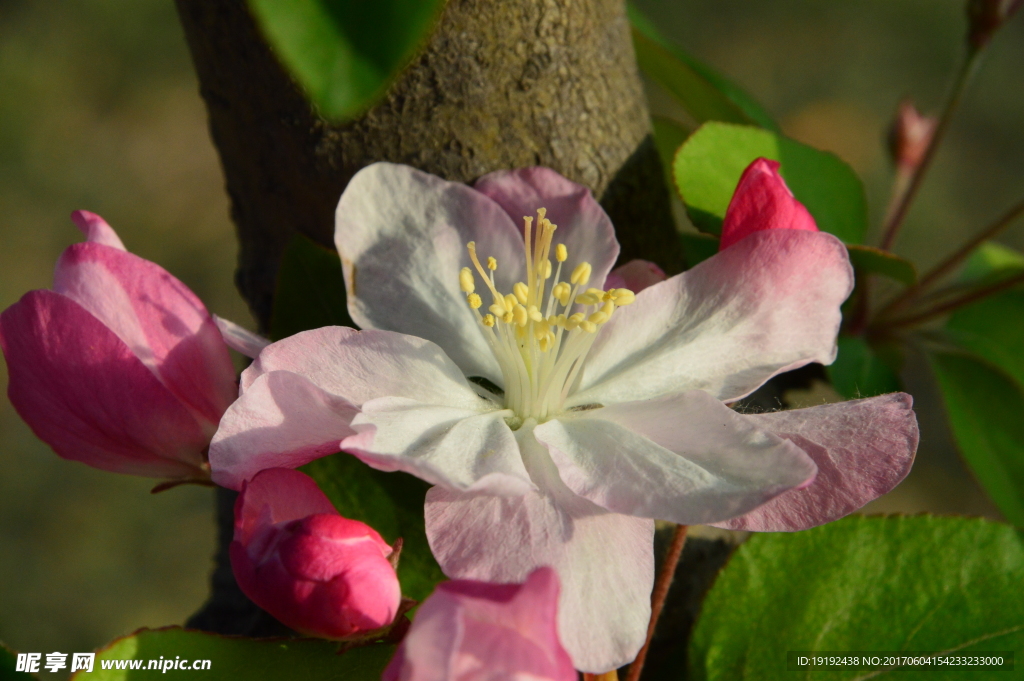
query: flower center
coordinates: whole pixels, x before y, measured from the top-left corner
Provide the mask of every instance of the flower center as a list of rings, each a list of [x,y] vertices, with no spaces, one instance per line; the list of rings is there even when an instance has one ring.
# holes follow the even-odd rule
[[[542,421],[561,410],[565,400],[579,382],[586,357],[595,339],[598,328],[610,319],[616,308],[633,303],[635,293],[625,288],[609,289],[585,288],[593,272],[590,263],[582,262],[575,267],[566,281],[561,281],[562,267],[568,256],[566,247],[560,243],[555,246],[553,255],[557,265],[552,268],[552,238],[557,227],[545,217],[546,209],[537,210],[536,230],[531,217],[524,217],[524,246],[526,258],[526,281],[515,283],[510,294],[497,291],[494,275],[499,265],[494,257],[487,257],[486,270],[478,258],[475,242],[468,242],[467,247],[472,263],[494,300],[485,314],[480,311],[483,301],[476,289],[475,273],[465,266],[459,274],[460,287],[479,320],[480,328],[500,366],[505,384],[505,405],[521,420],[532,418]]]

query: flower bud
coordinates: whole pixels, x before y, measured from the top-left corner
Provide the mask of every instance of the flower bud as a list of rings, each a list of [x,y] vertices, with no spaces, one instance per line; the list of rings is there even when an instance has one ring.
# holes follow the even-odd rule
[[[499,584],[462,580],[441,583],[430,597],[423,602],[409,631],[382,677],[383,681],[439,681],[451,679],[462,681],[512,681],[520,679],[535,681],[574,681],[577,677],[572,661],[559,640],[556,623],[559,580],[553,568],[541,567],[531,573],[524,584]]]
[[[393,551],[376,531],[364,523],[342,517],[309,476],[293,469],[271,468],[260,472],[244,485],[235,506],[235,534],[230,549],[231,564],[239,587],[250,599],[284,624],[303,634],[334,639],[340,639],[388,625],[396,615],[400,599],[400,588],[395,571],[388,559]]]
[[[71,246],[59,257],[52,290],[31,291],[0,315],[0,341],[9,371],[9,398],[21,417],[58,455],[105,470],[138,475],[179,479],[209,478],[205,453],[219,420],[238,392],[234,368],[220,331],[201,301],[181,282],[155,264],[127,252],[114,230],[98,215],[79,210],[71,216],[88,240]]]
[[[974,51],[986,45],[994,34],[1021,6],[1023,0],[968,0],[966,9],[968,18],[968,43]]]
[[[888,138],[890,154],[898,169],[904,173],[912,172],[920,165],[929,146],[937,125],[937,119],[921,115],[910,100],[903,100],[890,127]]]
[[[720,252],[755,232],[780,229],[818,231],[814,218],[794,196],[780,174],[780,164],[776,161],[758,157],[745,169],[739,180],[724,217],[719,248]]]

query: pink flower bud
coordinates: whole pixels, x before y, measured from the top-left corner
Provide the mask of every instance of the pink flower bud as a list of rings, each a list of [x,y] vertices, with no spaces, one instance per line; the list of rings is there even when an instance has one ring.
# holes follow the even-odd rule
[[[113,229],[98,215],[78,210],[71,217],[89,240],[68,247],[57,262],[53,290],[33,290],[0,315],[0,341],[9,371],[9,400],[38,437],[49,444],[58,455],[106,470],[154,477],[183,478],[209,477],[205,453],[221,416],[236,396],[235,372],[227,348],[210,314],[196,296],[180,281],[155,264],[127,252]]]
[[[977,50],[987,44],[993,35],[1021,6],[1023,0],[968,0],[967,4],[968,28],[968,43],[973,50]]]
[[[527,679],[534,681],[576,681],[577,675],[570,658],[558,638],[556,621],[559,584],[557,573],[552,568],[542,567],[531,572],[524,584],[500,584],[463,580],[442,583],[420,607],[408,633],[383,675],[383,681],[512,681]]]
[[[937,125],[937,119],[921,115],[908,99],[900,103],[896,116],[891,125],[888,138],[890,154],[900,171],[906,173],[912,172],[920,165],[929,146]]]
[[[784,229],[818,231],[815,221],[808,211],[794,196],[779,173],[780,163],[759,157],[744,170],[724,217],[719,250],[725,249],[752,233],[765,230]]]
[[[395,618],[400,600],[400,588],[395,571],[388,559],[393,549],[367,524],[342,517],[309,476],[293,469],[271,468],[259,473],[243,486],[235,506],[235,535],[229,550],[233,570],[240,588],[249,598],[284,624],[304,634],[326,638],[339,639],[385,626]]]

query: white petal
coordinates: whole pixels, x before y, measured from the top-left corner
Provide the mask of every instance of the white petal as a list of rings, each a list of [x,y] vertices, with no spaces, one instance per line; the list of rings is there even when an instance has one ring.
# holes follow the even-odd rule
[[[559,604],[559,635],[575,666],[585,672],[601,673],[631,662],[643,643],[650,614],[650,596],[654,578],[653,551],[653,521],[611,513],[575,495],[560,484],[543,449],[524,428],[517,432],[535,480],[544,480],[546,490],[510,497],[454,492],[437,486],[428,491],[425,508],[427,534],[433,552],[448,577],[500,582],[522,582],[534,568],[547,565],[557,570],[562,586]]]
[[[427,404],[404,398],[389,397],[366,402],[353,423],[358,433],[342,441],[342,449],[353,454],[374,468],[387,471],[403,470],[429,482],[460,490],[485,490],[498,494],[522,494],[535,488],[523,464],[516,439],[503,419],[511,412],[472,410]]]
[[[344,398],[357,406],[376,398],[393,396],[404,397],[426,403],[476,410],[488,405],[474,390],[456,366],[437,345],[416,337],[376,330],[358,331],[345,327],[325,327],[290,336],[267,347],[242,375],[241,390],[246,391],[259,376],[269,372],[282,370],[300,374],[327,392]]]
[[[335,241],[342,260],[350,314],[360,327],[397,331],[425,338],[439,344],[467,376],[482,376],[501,386],[501,372],[459,287],[459,271],[470,263],[465,244],[474,240],[482,262],[490,255],[497,259],[496,281],[500,292],[510,293],[513,284],[524,277],[525,265],[523,243],[518,229],[502,208],[482,194],[465,185],[449,182],[406,166],[378,162],[359,171],[350,181],[337,207]],[[476,285],[487,306],[492,302],[478,277]]]
[[[255,359],[264,348],[271,344],[271,341],[229,320],[213,314],[213,319],[225,342],[229,347],[250,358]]]
[[[817,469],[811,459],[796,445],[757,428],[741,416],[701,390],[646,401],[621,404],[547,422],[535,428],[536,438],[547,446],[561,478],[572,491],[611,511],[687,524],[703,524],[724,520],[744,513],[793,488],[811,482]]]
[[[700,388],[723,401],[735,400],[750,393],[774,375],[814,362],[829,364],[835,359],[837,334],[841,318],[839,307],[852,290],[853,277],[846,249],[840,241],[830,234],[792,230],[772,230],[755,233],[688,271],[643,290],[632,305],[618,310],[603,328],[587,360],[580,391],[570,397],[567,406],[595,403],[612,404]]]

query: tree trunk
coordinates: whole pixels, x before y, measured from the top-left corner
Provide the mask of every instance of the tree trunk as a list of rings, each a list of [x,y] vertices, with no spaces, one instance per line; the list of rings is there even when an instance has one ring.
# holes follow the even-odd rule
[[[328,124],[313,110],[264,42],[243,0],[175,0],[207,106],[212,137],[219,153],[241,246],[237,283],[263,330],[268,330],[277,268],[283,248],[296,230],[329,247],[333,244],[334,208],[352,174],[377,160],[404,163],[454,181],[468,182],[495,170],[543,164],[592,189],[616,225],[623,260],[641,257],[658,262],[669,274],[681,271],[683,263],[638,75],[623,0],[449,0],[433,35],[381,100],[358,119],[342,124]],[[266,633],[268,624],[253,615],[231,578],[225,548],[231,537],[231,491],[218,490],[220,546],[211,599],[189,624],[226,633]]]

